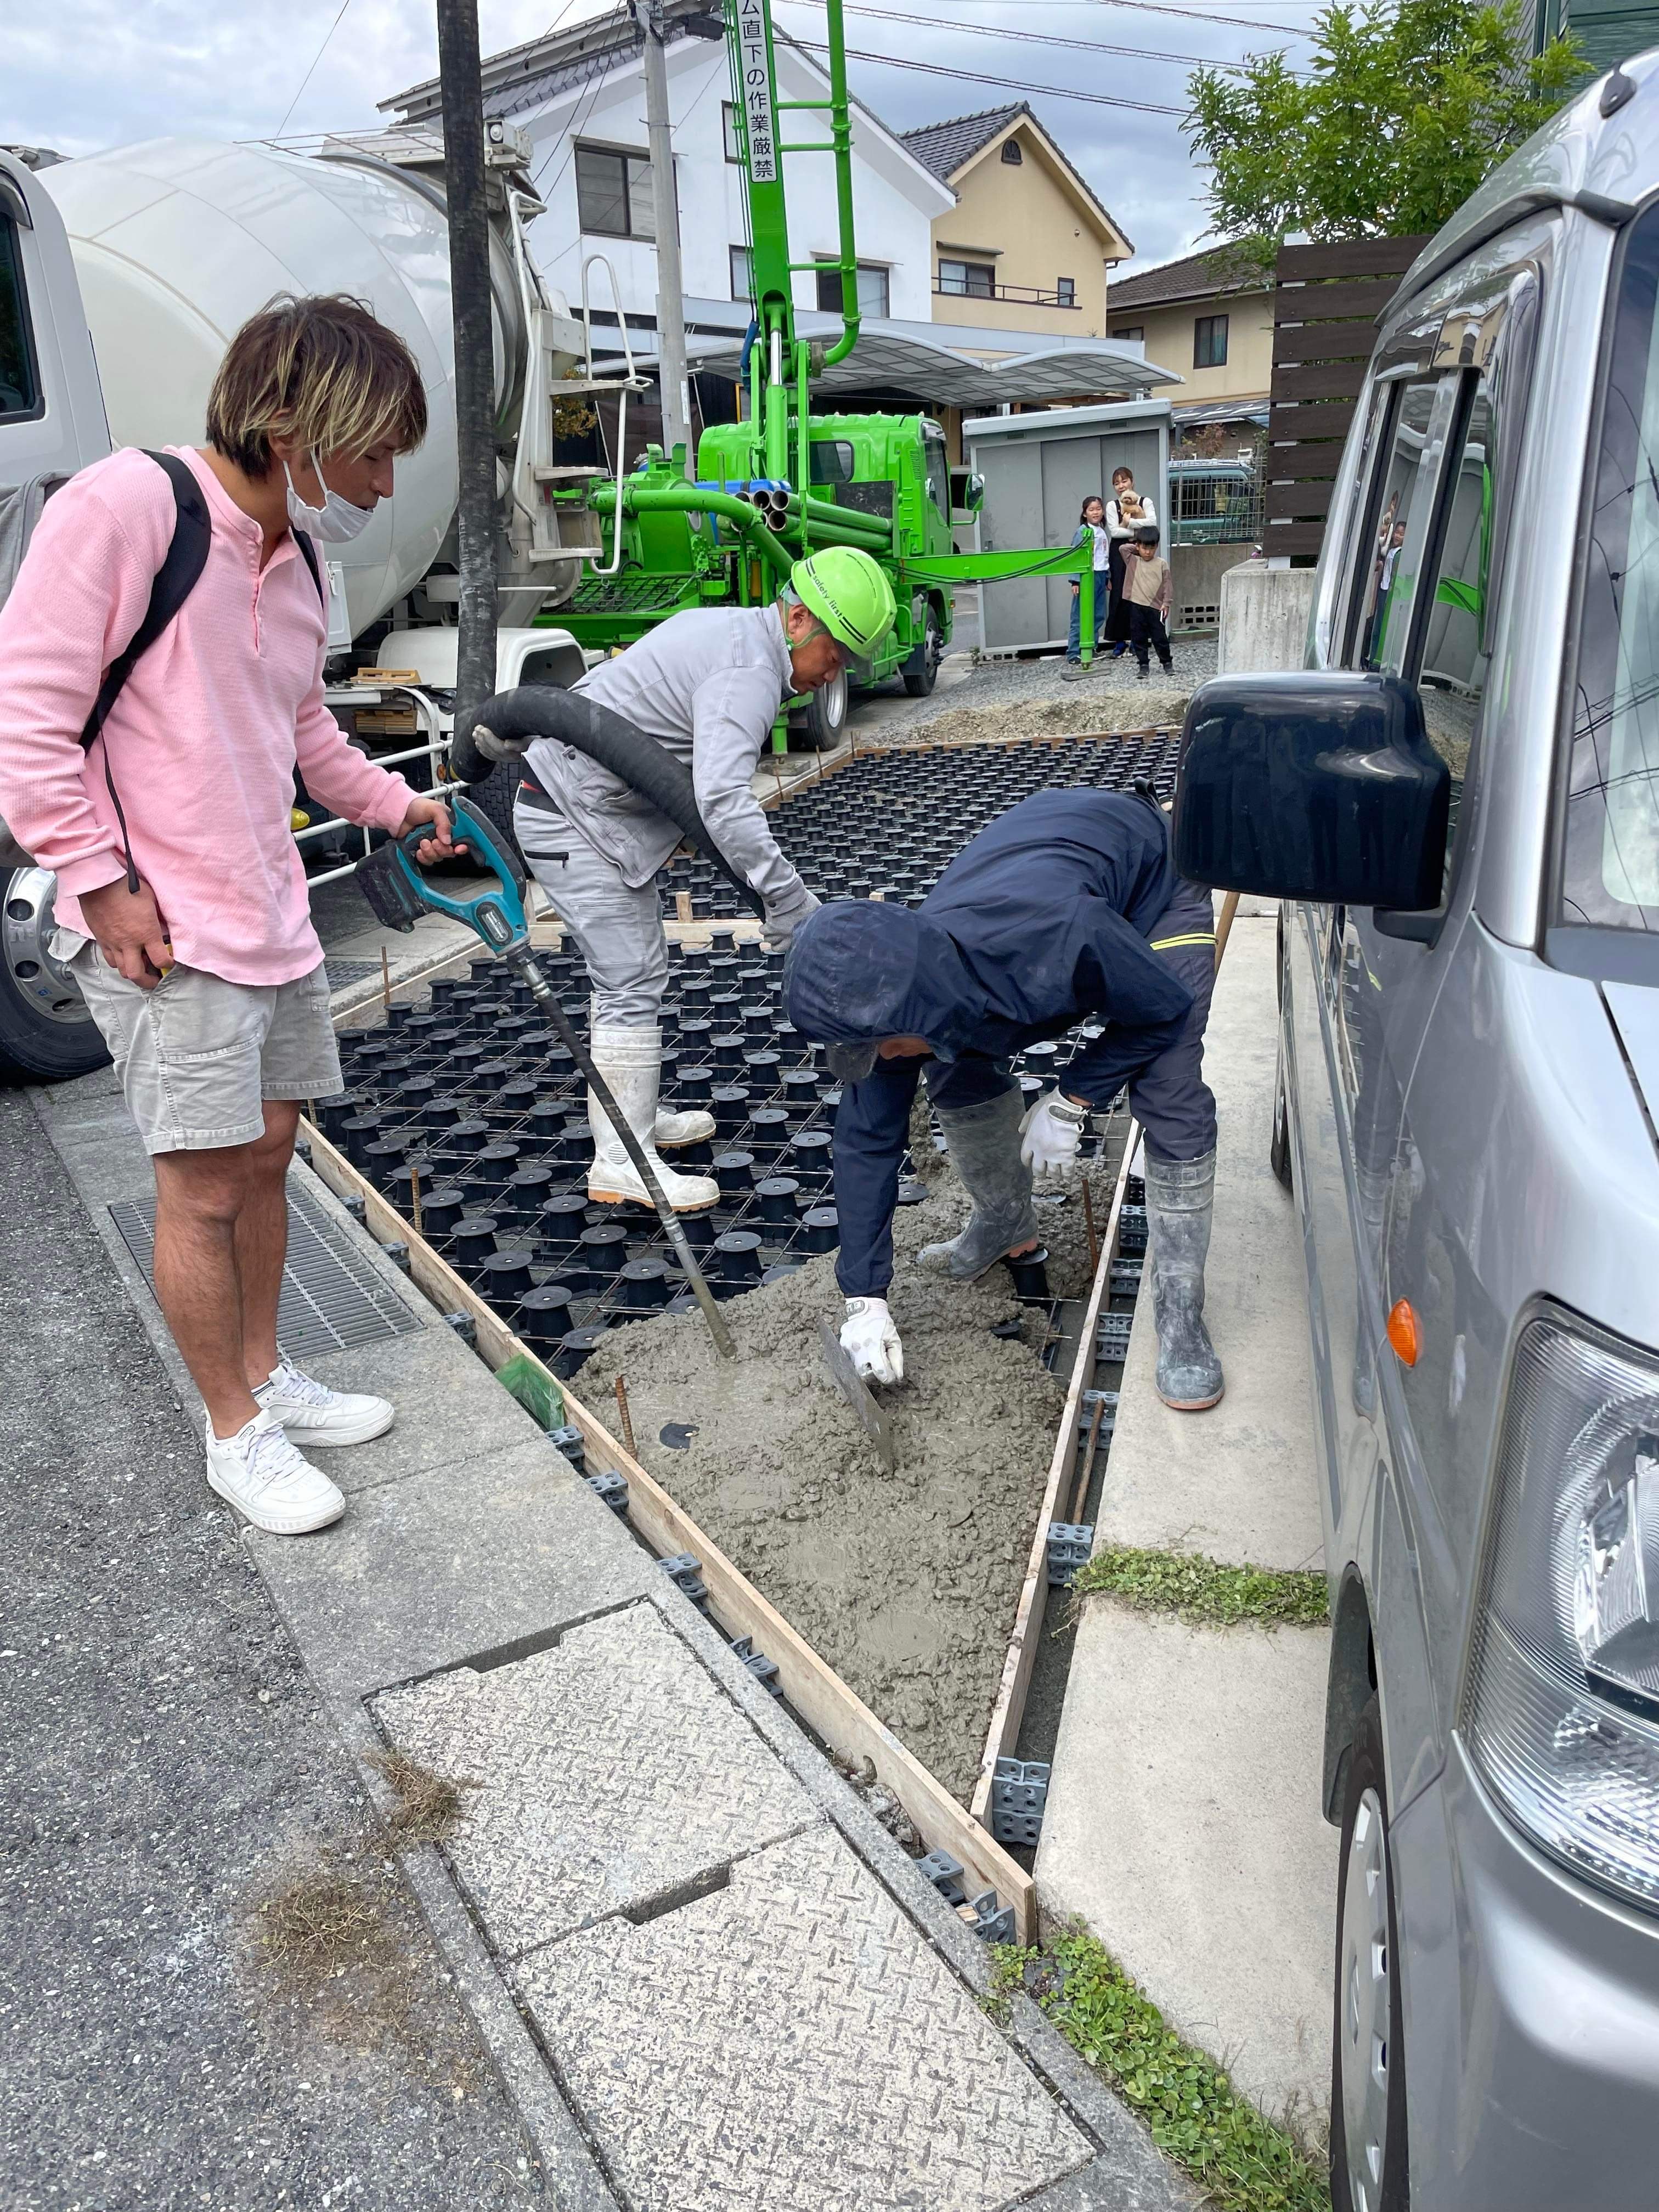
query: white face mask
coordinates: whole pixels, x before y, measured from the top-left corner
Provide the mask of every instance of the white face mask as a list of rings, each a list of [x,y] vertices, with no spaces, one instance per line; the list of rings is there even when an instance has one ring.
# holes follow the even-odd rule
[[[322,543],[345,543],[355,539],[371,520],[374,510],[356,506],[335,491],[330,490],[322,477],[319,458],[313,453],[311,462],[325,495],[321,508],[307,505],[298,494],[287,464],[283,463],[287,485],[287,511],[290,523]]]

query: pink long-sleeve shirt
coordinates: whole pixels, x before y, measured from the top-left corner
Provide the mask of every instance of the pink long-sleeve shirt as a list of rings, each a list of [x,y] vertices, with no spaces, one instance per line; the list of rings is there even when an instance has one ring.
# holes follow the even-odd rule
[[[178,617],[139,659],[89,754],[78,741],[105,672],[137,629],[174,528],[176,501],[166,474],[137,449],[124,449],[80,472],[48,500],[0,619],[0,811],[22,846],[59,878],[56,912],[63,925],[89,937],[79,897],[125,875],[118,822],[105,782],[105,744],[139,873],[153,891],[179,962],[243,984],[275,985],[308,974],[322,958],[290,820],[296,763],[311,795],[349,820],[395,830],[414,794],[403,778],[375,766],[351,746],[323,702],[326,618],[309,571],[290,535],[261,567],[263,537],[195,451],[173,447],[193,470],[213,525],[207,565]]]

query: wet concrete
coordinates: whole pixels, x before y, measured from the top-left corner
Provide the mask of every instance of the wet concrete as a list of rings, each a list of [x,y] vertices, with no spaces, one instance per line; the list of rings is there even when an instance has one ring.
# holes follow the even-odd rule
[[[915,1265],[918,1247],[953,1233],[966,1202],[947,1168],[927,1203],[901,1209],[895,1225],[899,1267],[889,1299],[905,1346],[906,1382],[880,1394],[896,1433],[896,1473],[886,1474],[825,1371],[817,1330],[821,1317],[838,1326],[843,1310],[830,1255],[726,1304],[740,1352],[735,1364],[718,1361],[697,1314],[616,1329],[574,1382],[585,1403],[605,1409],[617,1373],[625,1375],[638,1456],[758,1588],[948,1788],[965,1802],[972,1787],[1006,1647],[1065,1393],[1041,1363],[1047,1319],[1018,1306],[1000,1269],[980,1285],[957,1285]],[[672,1422],[694,1430],[686,1449],[667,1449],[659,1432]],[[1019,1340],[994,1336],[994,1324],[1024,1321]]]

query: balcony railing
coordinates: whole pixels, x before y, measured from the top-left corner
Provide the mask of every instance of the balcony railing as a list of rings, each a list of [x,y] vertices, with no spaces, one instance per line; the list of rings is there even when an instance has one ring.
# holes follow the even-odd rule
[[[1080,305],[1074,293],[1063,294],[1058,290],[1011,284],[989,284],[943,277],[935,283],[934,291],[938,295],[988,301],[999,301],[1030,306],[1039,306],[1076,310]]]

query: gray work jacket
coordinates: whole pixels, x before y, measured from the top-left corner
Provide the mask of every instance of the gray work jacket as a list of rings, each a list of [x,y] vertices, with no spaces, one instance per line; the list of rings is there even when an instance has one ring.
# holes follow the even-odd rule
[[[698,806],[712,837],[729,864],[760,893],[769,911],[786,914],[808,899],[805,887],[772,836],[766,815],[750,790],[750,778],[782,702],[795,689],[781,619],[775,605],[765,608],[689,610],[670,617],[621,654],[592,669],[573,686],[629,720],[691,768]],[[526,758],[535,775],[578,834],[617,867],[629,888],[640,888],[656,873],[681,839],[678,827],[610,772],[562,743],[538,738],[527,749]]]

